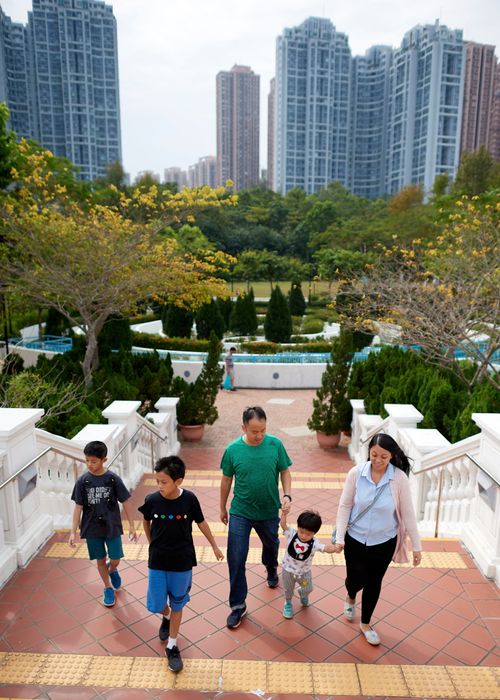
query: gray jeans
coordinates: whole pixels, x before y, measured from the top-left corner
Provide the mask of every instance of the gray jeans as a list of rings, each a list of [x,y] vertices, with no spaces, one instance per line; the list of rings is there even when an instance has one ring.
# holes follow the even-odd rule
[[[298,586],[299,597],[306,597],[313,589],[311,571],[298,575],[294,574],[283,569],[282,572],[282,581],[285,594],[285,599],[289,601],[292,600],[294,592],[296,582]]]

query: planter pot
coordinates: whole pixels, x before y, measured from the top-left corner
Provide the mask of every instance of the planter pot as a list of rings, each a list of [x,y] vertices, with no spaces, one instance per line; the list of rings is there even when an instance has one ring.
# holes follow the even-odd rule
[[[178,427],[181,433],[181,435],[184,441],[200,441],[203,437],[205,426],[204,424],[196,425],[184,425],[178,424]]]
[[[316,434],[317,441],[319,445],[322,449],[332,449],[337,447],[340,441],[340,434],[328,435],[324,433],[317,431]]]

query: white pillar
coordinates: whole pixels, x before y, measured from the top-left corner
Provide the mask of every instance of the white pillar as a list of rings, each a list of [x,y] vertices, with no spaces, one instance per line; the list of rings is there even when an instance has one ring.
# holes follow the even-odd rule
[[[84,428],[77,433],[71,440],[82,448],[82,457],[83,455],[83,449],[88,442],[95,441],[101,441],[105,443],[108,449],[107,466],[119,450],[119,446],[122,437],[125,437],[125,427],[117,425],[95,424],[87,424]],[[111,470],[117,473],[126,483],[126,475],[122,467],[123,461],[119,459],[111,465]]]
[[[171,421],[171,415],[167,413],[152,413],[154,412],[146,414],[146,419],[152,422],[159,432],[161,439],[156,439],[155,455],[155,459],[158,459],[162,457],[171,455],[172,453],[170,444],[169,425]]]
[[[109,424],[123,426],[125,431],[119,443],[118,448],[122,447],[127,440],[131,440],[121,455],[121,459],[123,472],[123,479],[128,488],[133,488],[140,479],[142,474],[142,467],[136,455],[136,450],[138,442],[138,437],[136,434],[139,426],[137,409],[141,406],[141,401],[114,401],[102,411],[102,415],[107,419]]]
[[[423,420],[423,415],[411,404],[384,404],[384,407],[388,414],[389,418],[388,428],[386,432],[397,441],[399,440],[399,430],[406,429],[416,428],[419,423]]]
[[[37,484],[37,465],[35,463],[0,490],[0,509],[2,521],[2,533],[0,537],[0,586],[4,583],[19,566],[25,566],[31,558],[53,532],[53,523],[50,515],[42,513],[40,503],[40,490]],[[35,425],[45,412],[41,409],[0,408],[0,453],[3,457],[0,462],[1,468],[0,483],[4,483],[40,451],[36,444]]]
[[[466,547],[470,550],[477,562],[479,567],[487,577],[495,579],[496,583],[500,586],[500,489],[495,482],[500,482],[500,414],[473,413],[472,418],[481,429],[481,435],[479,453],[477,460],[494,478],[490,478],[487,474],[478,469],[477,480],[477,494],[472,506],[469,522],[464,526],[463,541]]]
[[[350,402],[353,412],[351,424],[351,440],[348,447],[349,456],[355,461],[358,453],[361,434],[361,428],[359,420],[359,416],[365,414],[364,399],[351,399]]]
[[[177,455],[180,450],[180,444],[178,440],[177,429],[177,419],[176,408],[179,401],[179,397],[162,397],[154,404],[159,413],[167,413],[170,415],[170,419],[168,427],[169,435],[168,443],[170,447],[170,454]]]

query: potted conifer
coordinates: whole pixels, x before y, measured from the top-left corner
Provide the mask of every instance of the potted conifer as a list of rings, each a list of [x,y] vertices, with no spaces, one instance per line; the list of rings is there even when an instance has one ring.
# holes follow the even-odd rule
[[[310,429],[316,431],[318,443],[324,449],[334,448],[339,444],[341,431],[349,428],[351,419],[351,407],[346,395],[346,391],[351,359],[353,354],[352,345],[352,335],[346,331],[341,331],[340,336],[332,341],[331,357],[323,374],[320,388],[316,391],[316,397],[313,401],[313,412],[307,424]]]
[[[177,417],[179,429],[184,440],[191,441],[196,441],[201,439],[204,433],[204,426],[213,424],[218,417],[218,413],[215,404],[217,395],[223,374],[223,367],[219,365],[220,356],[222,349],[220,341],[212,330],[210,336],[208,353],[200,374],[194,382],[188,383],[181,377],[176,377],[172,382],[172,394],[180,397],[177,406]]]

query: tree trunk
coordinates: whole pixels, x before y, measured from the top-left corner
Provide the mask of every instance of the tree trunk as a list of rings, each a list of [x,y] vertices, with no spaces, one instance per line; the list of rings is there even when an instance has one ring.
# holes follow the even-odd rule
[[[87,388],[91,386],[92,382],[92,377],[93,371],[97,369],[99,362],[98,351],[97,336],[95,328],[88,326],[86,336],[86,349],[84,359],[82,363],[82,368],[84,376],[84,383]]]

